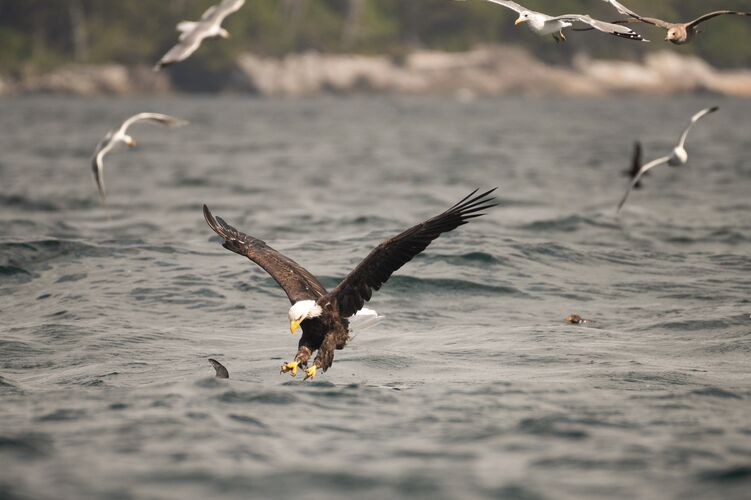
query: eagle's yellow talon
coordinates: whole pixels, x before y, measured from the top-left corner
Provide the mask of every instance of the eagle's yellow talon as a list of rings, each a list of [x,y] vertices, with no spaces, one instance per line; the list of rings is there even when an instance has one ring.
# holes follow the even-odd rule
[[[312,379],[316,376],[317,368],[315,365],[312,366],[305,369],[306,376],[305,376],[304,380],[311,379]]]
[[[291,374],[294,378],[296,376],[297,370],[299,363],[295,361],[292,362],[284,363],[281,367],[280,373],[284,373],[291,372]]]

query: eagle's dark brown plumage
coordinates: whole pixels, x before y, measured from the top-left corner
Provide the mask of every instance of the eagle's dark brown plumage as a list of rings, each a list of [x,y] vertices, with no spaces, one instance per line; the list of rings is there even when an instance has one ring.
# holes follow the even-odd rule
[[[347,318],[355,314],[371,298],[373,290],[379,290],[392,274],[421,252],[435,239],[443,233],[448,232],[483,214],[483,211],[496,205],[490,196],[494,189],[477,195],[477,189],[448,210],[381,243],[351,272],[331,292],[327,292],[317,279],[300,265],[272,248],[263,241],[238,231],[219,217],[214,217],[204,204],[203,212],[209,226],[225,240],[222,246],[234,252],[245,256],[263,268],[284,290],[293,306],[291,312],[300,303],[309,302],[317,314],[305,317],[299,323],[303,333],[294,362],[283,364],[282,371],[296,373],[298,366],[305,368],[313,352],[318,351],[311,367],[306,370],[307,378],[315,376],[317,368],[325,371],[331,366],[335,349],[342,349],[349,339],[349,324]]]

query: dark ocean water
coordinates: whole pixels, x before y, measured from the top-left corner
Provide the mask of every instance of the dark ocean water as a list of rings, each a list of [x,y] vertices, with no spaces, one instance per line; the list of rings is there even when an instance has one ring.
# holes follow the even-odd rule
[[[434,98],[366,98],[275,101],[228,97],[129,99],[17,98],[0,103],[0,498],[510,498],[749,498],[751,471],[751,101],[706,98],[508,99],[465,101]],[[279,365],[294,355],[298,338],[289,336],[286,297],[257,266],[223,249],[202,219],[201,205],[282,250],[333,286],[380,240],[451,205],[474,188],[499,186],[499,205],[487,215],[443,237],[391,279],[369,304],[387,318],[337,353],[333,368],[311,383],[279,374]],[[110,194],[111,222],[96,198],[88,158],[105,131],[139,110],[165,112],[190,120],[192,125],[172,131],[144,123],[131,129],[140,147],[109,156],[105,176]],[[647,160],[667,153],[692,112],[716,102],[723,109],[697,126],[689,139],[690,164],[684,169],[657,168],[616,219],[615,205],[623,193],[632,140],[644,140]],[[209,356],[227,365],[231,380],[214,379]],[[594,321],[585,325],[566,325],[561,318],[574,312]]]

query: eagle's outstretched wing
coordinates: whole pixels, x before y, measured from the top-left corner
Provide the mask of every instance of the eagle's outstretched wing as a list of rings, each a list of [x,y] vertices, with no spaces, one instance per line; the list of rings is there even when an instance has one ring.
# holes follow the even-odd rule
[[[377,246],[328,296],[335,299],[342,317],[350,317],[363,307],[364,303],[371,298],[373,290],[379,290],[394,272],[421,252],[435,239],[443,233],[450,231],[466,223],[471,219],[483,215],[482,211],[496,205],[489,196],[495,189],[477,195],[476,190],[449,209],[441,214],[411,228]]]
[[[225,248],[241,255],[245,256],[265,270],[285,291],[291,303],[303,300],[316,300],[325,295],[326,290],[313,275],[297,263],[270,247],[263,241],[238,231],[219,217],[215,218],[205,204],[202,209],[206,222],[215,232],[225,240],[223,244]]]

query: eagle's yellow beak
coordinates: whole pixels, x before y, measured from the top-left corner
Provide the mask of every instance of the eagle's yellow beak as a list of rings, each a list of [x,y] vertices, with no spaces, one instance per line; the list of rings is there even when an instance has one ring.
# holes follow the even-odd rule
[[[294,334],[301,322],[302,321],[291,321],[290,324],[290,330],[291,334]]]
[[[522,23],[526,22],[526,19],[520,18],[518,18],[515,22],[514,24],[517,26]]]

